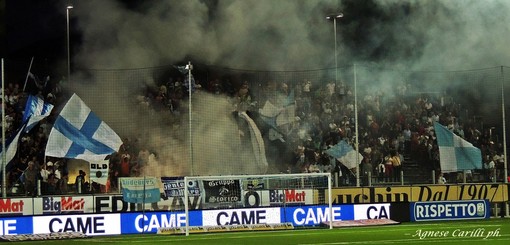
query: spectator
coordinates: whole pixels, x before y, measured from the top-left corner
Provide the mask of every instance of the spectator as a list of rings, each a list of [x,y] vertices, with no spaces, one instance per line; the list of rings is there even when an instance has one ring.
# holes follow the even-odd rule
[[[493,157],[489,155],[488,154],[487,159],[484,163],[484,168],[486,172],[486,181],[490,182],[494,181],[494,176],[495,162]]]
[[[38,170],[35,166],[35,164],[33,161],[29,161],[27,169],[23,172],[24,178],[24,184],[25,192],[27,196],[35,196],[36,192],[36,186],[38,174]]]
[[[440,184],[445,184],[447,183],[446,179],[443,175],[443,173],[440,173],[438,179],[437,183]]]
[[[377,172],[378,180],[379,182],[383,182],[384,180],[386,169],[384,162],[384,158],[377,166]]]
[[[52,195],[57,194],[57,179],[55,178],[55,174],[52,173],[48,175],[47,183],[46,188],[46,194],[48,195]]]
[[[64,195],[68,193],[68,175],[66,174],[59,179],[58,178],[56,189],[57,194],[64,194]]]
[[[130,166],[131,168],[130,159],[130,154],[126,152],[127,153],[125,153],[121,155],[120,168],[120,172],[119,177],[129,177],[130,175]]]
[[[392,153],[392,156],[390,157],[390,161],[392,165],[393,179],[394,182],[400,182],[401,167],[402,161],[400,155],[395,149]]]
[[[389,155],[384,158],[385,174],[385,181],[388,182],[392,182],[393,172],[393,164],[390,158],[392,158]]]
[[[75,192],[81,194],[86,192],[86,188],[85,183],[86,183],[85,178],[86,174],[83,170],[79,170],[79,174],[77,176],[75,180]]]

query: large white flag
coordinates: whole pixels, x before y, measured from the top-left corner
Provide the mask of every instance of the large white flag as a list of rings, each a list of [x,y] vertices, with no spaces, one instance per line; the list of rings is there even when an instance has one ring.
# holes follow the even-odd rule
[[[119,150],[122,143],[121,139],[105,122],[101,121],[77,95],[73,94],[58,116],[49,135],[45,155],[62,158],[68,158],[81,159],[90,162],[99,162],[105,159],[105,157]]]

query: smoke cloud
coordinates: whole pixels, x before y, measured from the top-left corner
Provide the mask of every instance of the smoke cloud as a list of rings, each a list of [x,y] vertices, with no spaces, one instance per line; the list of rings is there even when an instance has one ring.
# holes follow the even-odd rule
[[[339,65],[349,65],[355,63],[374,64],[412,70],[448,70],[490,67],[508,64],[510,52],[506,52],[510,17],[506,12],[510,7],[510,2],[501,0],[485,1],[404,1],[390,0],[382,1],[250,0],[124,1],[89,0],[74,2],[73,19],[80,31],[81,42],[72,62],[78,66],[90,69],[125,69],[169,65],[189,59],[206,64],[243,69],[272,70],[301,70],[334,67],[334,25],[325,19],[326,15],[341,11],[345,16],[337,22],[337,50]],[[158,161],[175,174],[187,174],[179,162],[190,161],[187,151],[186,127],[174,128],[158,123],[163,115],[148,115],[143,111],[133,112],[133,108],[126,104],[125,98],[147,86],[162,84],[150,75],[134,79],[130,74],[109,84],[96,77],[91,78],[84,74],[73,74],[77,80],[97,82],[82,83],[74,88],[90,107],[123,135],[132,137],[147,136],[149,146],[163,154],[158,156]],[[199,149],[208,155],[210,159],[196,158],[201,168],[213,171],[221,165],[220,159],[239,163],[238,141],[229,139],[237,138],[238,132],[230,114],[230,104],[223,99],[210,95],[196,100],[197,130],[204,140],[197,140]],[[401,79],[390,73],[367,78],[379,82],[371,88],[376,91],[378,86],[387,90],[394,86],[391,82]],[[427,87],[423,85],[423,91],[444,91],[444,86],[436,82]],[[187,125],[186,116],[180,116],[181,125]],[[208,138],[218,139],[217,143],[206,143]],[[221,153],[210,147],[221,148]],[[224,125],[215,128],[214,123]]]

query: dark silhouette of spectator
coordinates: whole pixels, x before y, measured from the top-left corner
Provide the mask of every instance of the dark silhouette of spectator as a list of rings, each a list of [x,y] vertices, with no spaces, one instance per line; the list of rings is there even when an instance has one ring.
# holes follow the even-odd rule
[[[75,183],[75,192],[79,194],[85,193],[86,191],[86,182],[85,178],[86,174],[83,170],[79,170],[79,174],[76,176]]]
[[[38,174],[38,170],[35,165],[34,161],[30,161],[27,168],[23,173],[24,184],[25,192],[27,196],[34,196],[36,195],[36,191]]]

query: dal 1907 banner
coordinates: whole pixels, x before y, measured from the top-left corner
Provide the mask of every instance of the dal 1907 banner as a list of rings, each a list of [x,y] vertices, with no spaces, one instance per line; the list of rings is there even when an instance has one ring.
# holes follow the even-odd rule
[[[333,204],[338,204],[379,203],[390,202],[395,203],[402,202],[406,203],[411,202],[440,201],[475,200],[489,200],[489,202],[505,202],[509,200],[509,189],[507,184],[491,183],[493,184],[469,184],[447,185],[433,185],[411,186],[366,187],[344,188],[336,188],[332,189]],[[327,194],[323,190],[318,197],[324,196],[327,200]]]

